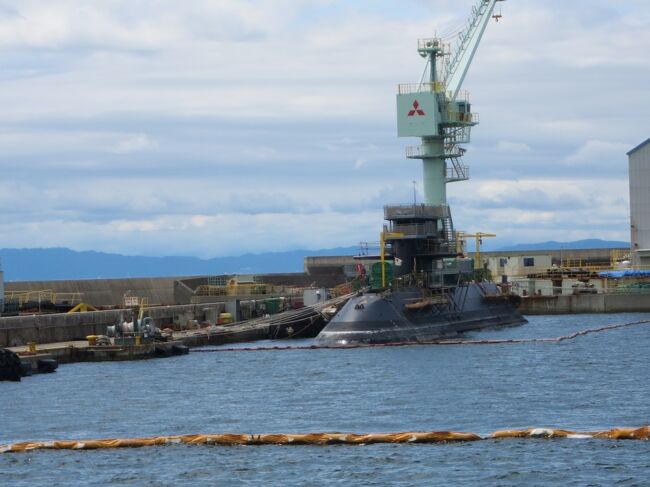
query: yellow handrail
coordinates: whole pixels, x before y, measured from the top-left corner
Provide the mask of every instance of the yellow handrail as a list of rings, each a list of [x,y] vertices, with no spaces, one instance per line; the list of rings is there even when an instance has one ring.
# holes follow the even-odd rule
[[[405,237],[403,233],[392,232],[388,232],[382,231],[380,235],[380,252],[381,272],[382,288],[386,288],[385,263],[385,238],[400,238]]]

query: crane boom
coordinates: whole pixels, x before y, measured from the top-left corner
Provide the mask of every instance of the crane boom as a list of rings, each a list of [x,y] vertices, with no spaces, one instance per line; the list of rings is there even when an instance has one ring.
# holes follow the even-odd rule
[[[447,92],[451,93],[450,100],[455,100],[463,82],[494,9],[496,2],[503,0],[480,0],[478,4],[473,7],[467,28],[459,34],[456,49],[452,55],[446,70],[446,74],[444,80],[444,85]]]

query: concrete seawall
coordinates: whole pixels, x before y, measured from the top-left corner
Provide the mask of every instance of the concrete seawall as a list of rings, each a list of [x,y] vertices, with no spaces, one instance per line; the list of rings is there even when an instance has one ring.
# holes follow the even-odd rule
[[[54,293],[81,293],[83,302],[96,306],[123,306],[125,294],[146,298],[151,305],[178,305],[196,303],[194,291],[197,287],[208,283],[208,276],[179,277],[100,279],[5,282],[6,293],[31,292],[48,290]],[[328,268],[326,272],[314,276],[300,273],[262,274],[256,276],[265,284],[278,287],[311,287],[311,286],[331,288],[345,282],[345,277],[340,269]],[[275,289],[275,293],[286,294],[285,290]],[[249,295],[246,299],[256,299],[256,297]],[[259,295],[257,299],[264,299]]]
[[[539,296],[532,296],[523,298],[519,309],[522,314],[527,315],[568,314],[597,313],[642,312],[650,312],[650,294],[581,294],[577,295]]]
[[[139,278],[105,279],[71,280],[49,281],[11,282],[5,283],[7,293],[25,291],[51,290],[56,293],[82,293],[84,302],[97,306],[112,306],[124,304],[124,294],[128,291],[131,295],[145,297],[153,304],[175,304],[174,295],[174,288],[177,278]]]
[[[189,352],[189,348],[205,345],[218,345],[267,339],[306,338],[315,337],[325,325],[328,318],[350,298],[350,294],[302,308],[288,310],[275,314],[226,325],[173,332],[172,336],[160,341],[146,341],[139,343],[92,344],[85,340],[72,340],[38,344],[36,347],[22,345],[7,348],[20,357],[24,367],[29,368],[32,373],[51,372],[51,362],[60,363],[137,360],[185,354]],[[6,331],[14,333],[14,339],[40,332],[44,329],[64,329],[56,324],[56,318],[67,315],[50,315],[52,319],[50,326],[34,331],[33,323],[24,319],[33,317],[22,317],[24,322],[20,322],[14,318],[7,326]],[[174,313],[182,313],[186,316],[212,313],[212,308],[203,307],[181,306],[154,308],[150,314],[160,321],[167,319]],[[82,327],[102,326],[101,322],[111,318],[120,319],[119,312],[92,313],[96,320],[89,324],[79,323],[70,323],[68,328],[86,332],[91,329]],[[222,303],[214,303],[213,308],[218,311]]]
[[[114,310],[67,314],[48,314],[7,317],[0,318],[0,347],[23,345],[29,342],[46,343],[70,341],[84,339],[87,335],[100,334],[106,334],[106,326],[115,324],[132,316],[132,310]],[[147,310],[147,315],[153,317],[158,327],[162,328],[167,325],[178,324],[184,324],[189,320],[205,320],[216,321],[219,312],[224,310],[225,302],[194,305],[186,305],[153,307]]]

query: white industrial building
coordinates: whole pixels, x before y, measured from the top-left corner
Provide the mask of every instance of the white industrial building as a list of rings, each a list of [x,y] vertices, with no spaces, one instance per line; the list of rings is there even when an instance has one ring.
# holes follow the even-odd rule
[[[544,273],[553,266],[552,257],[550,254],[523,254],[521,255],[488,256],[485,260],[488,268],[491,272],[495,279],[501,279],[501,276],[524,276],[532,274]]]
[[[631,243],[632,265],[637,266],[650,266],[650,139],[647,140],[628,152],[629,164],[630,204]]]

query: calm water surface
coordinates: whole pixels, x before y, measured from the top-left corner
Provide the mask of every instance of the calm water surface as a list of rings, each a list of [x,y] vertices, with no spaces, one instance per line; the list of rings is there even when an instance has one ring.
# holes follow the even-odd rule
[[[650,338],[650,324],[587,336],[561,343],[466,346],[418,346],[371,349],[193,353],[188,356],[140,362],[64,365],[56,374],[35,376],[18,383],[0,383],[0,443],[30,440],[147,436],[152,435],[233,432],[245,433],[335,431],[370,432],[418,430],[458,430],[487,434],[500,428],[557,427],[580,430],[595,430],[621,426],[640,426],[650,422],[648,389]],[[568,439],[562,440],[510,440],[448,445],[378,445],[363,447],[206,447],[176,446],[129,450],[37,452],[0,456],[0,485],[570,485],[650,485],[650,443]],[[526,326],[472,334],[473,338],[550,337],[563,335],[588,327],[650,319],[650,314],[534,316]]]

